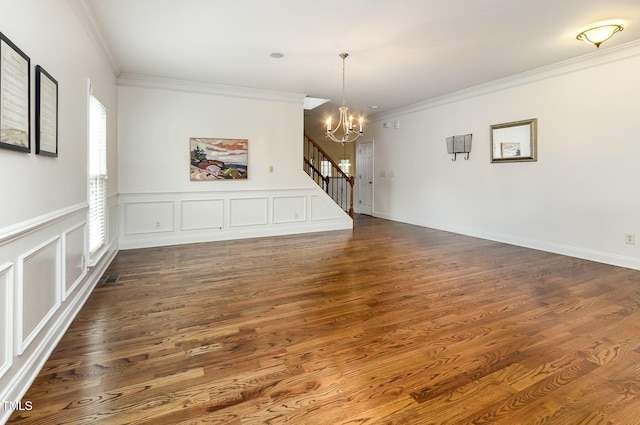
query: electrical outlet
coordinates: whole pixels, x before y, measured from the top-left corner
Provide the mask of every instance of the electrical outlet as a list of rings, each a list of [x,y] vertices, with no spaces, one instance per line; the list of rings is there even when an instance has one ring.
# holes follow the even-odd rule
[[[625,234],[625,242],[626,244],[635,245],[635,234]]]
[[[161,228],[161,224],[160,221],[156,221],[155,225],[156,229],[160,229]]]

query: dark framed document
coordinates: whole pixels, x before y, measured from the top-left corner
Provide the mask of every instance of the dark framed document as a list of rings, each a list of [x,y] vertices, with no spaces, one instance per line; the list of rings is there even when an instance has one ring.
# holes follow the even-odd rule
[[[36,154],[54,157],[58,157],[58,83],[54,78],[39,65],[36,68]]]
[[[30,58],[25,54],[3,34],[0,32],[0,147],[25,152],[31,152],[30,137]]]

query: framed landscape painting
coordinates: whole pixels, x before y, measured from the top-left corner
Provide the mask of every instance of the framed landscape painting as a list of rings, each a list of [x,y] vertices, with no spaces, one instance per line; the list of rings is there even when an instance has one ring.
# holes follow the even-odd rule
[[[248,139],[198,138],[190,138],[190,181],[238,180],[248,179]]]

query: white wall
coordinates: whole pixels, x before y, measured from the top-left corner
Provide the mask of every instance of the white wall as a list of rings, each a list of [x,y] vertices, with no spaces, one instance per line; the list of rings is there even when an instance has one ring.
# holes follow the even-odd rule
[[[121,228],[120,233],[120,247],[124,249],[151,246],[351,228],[352,220],[302,171],[303,121],[302,95],[262,91],[130,76],[119,78],[118,97],[119,126],[118,153]],[[248,180],[189,181],[189,141],[192,137],[249,139]]]
[[[0,31],[31,58],[31,154],[0,149],[0,291],[0,401],[19,401],[53,348],[88,296],[107,263],[117,248],[113,228],[117,227],[117,175],[115,166],[116,150],[116,85],[112,71],[89,37],[73,4],[66,0],[0,0]],[[109,213],[110,236],[108,254],[98,266],[87,270],[83,260],[86,255],[87,179],[87,82],[89,78],[97,94],[108,109]],[[35,65],[40,65],[58,81],[59,101],[59,124],[58,158],[35,155]],[[0,424],[12,413],[0,408]]]
[[[637,163],[640,153],[637,121],[640,108],[640,44],[636,43],[617,49],[602,49],[582,58],[405,108],[377,117],[368,135],[375,139],[375,177],[374,214],[381,217],[633,268],[640,269],[640,167]],[[490,125],[538,118],[538,162],[490,164]],[[455,163],[446,152],[445,137],[473,133],[472,150],[468,162],[459,155]],[[636,245],[625,244],[624,234],[636,234]],[[383,122],[393,123],[400,121],[400,129],[383,128]]]

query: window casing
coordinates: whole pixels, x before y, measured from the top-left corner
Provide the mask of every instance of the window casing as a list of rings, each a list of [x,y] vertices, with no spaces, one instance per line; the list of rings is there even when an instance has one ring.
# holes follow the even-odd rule
[[[95,263],[97,256],[106,243],[106,201],[107,179],[106,140],[107,113],[105,108],[94,96],[90,94],[89,107],[89,164],[88,168],[89,180],[89,253],[90,263]]]

